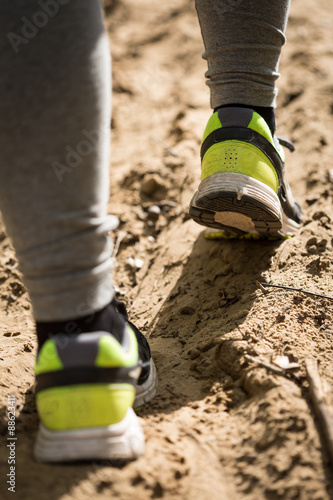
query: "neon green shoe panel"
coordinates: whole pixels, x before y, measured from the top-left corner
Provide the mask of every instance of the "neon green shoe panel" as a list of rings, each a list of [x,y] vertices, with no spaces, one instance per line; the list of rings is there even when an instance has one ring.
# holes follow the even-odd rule
[[[92,385],[82,385],[52,388],[42,391],[36,395],[36,402],[38,413],[42,423],[47,429],[57,431],[108,426],[119,422],[124,418],[129,407],[132,407],[135,396],[135,392],[134,387],[129,384],[94,384]]]
[[[275,144],[270,130],[266,122],[258,113],[254,112],[253,111],[253,115],[248,127],[249,128],[260,134],[266,138],[274,147],[284,163],[285,160],[285,154],[283,148],[277,149]]]
[[[226,141],[215,144],[209,148],[204,157],[202,163],[202,170],[201,181],[213,174],[225,172],[230,172],[247,175],[261,181],[272,189],[277,193],[278,192],[279,184],[277,173],[274,167],[265,154],[260,151],[256,146],[239,141]]]
[[[274,144],[271,132],[266,122],[258,113],[254,112],[253,113],[252,118],[248,126],[248,128],[249,128],[255,131],[263,136],[274,146]]]
[[[38,374],[50,371],[54,371],[62,369],[63,367],[62,363],[58,355],[57,350],[56,343],[52,340],[47,340],[42,347],[40,352],[36,359],[35,368],[35,374],[38,375]]]
[[[138,344],[134,333],[128,325],[130,344],[128,352],[125,352],[117,340],[110,336],[105,336],[99,339],[99,351],[95,362],[95,366],[103,368],[104,367],[116,367],[121,366],[128,367],[137,365],[138,361]]]
[[[207,138],[207,136],[216,130],[222,127],[222,125],[218,116],[218,112],[216,112],[212,114],[206,126],[203,137],[202,142]]]

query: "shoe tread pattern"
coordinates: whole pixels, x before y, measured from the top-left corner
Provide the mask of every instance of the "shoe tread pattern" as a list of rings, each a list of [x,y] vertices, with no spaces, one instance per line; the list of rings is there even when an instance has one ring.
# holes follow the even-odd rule
[[[239,200],[236,193],[231,193],[221,192],[208,195],[201,198],[197,201],[195,206],[190,206],[189,214],[194,221],[204,226],[222,230],[225,229],[234,231],[243,234],[243,231],[234,227],[226,226],[215,220],[215,213],[230,212],[242,214],[252,219],[257,231],[268,236],[271,235],[275,236],[282,226],[282,222],[279,217],[265,205],[250,197],[245,195]]]

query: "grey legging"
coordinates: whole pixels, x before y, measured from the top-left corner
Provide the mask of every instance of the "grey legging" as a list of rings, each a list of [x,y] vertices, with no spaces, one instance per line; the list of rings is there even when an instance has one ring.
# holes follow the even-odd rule
[[[66,320],[86,315],[107,305],[113,297],[111,274],[111,243],[107,232],[114,227],[114,218],[106,215],[109,192],[109,139],[111,83],[109,50],[101,13],[99,0],[3,0],[0,4],[0,167],[0,207],[7,231],[13,242],[23,275],[23,280],[30,293],[35,319],[41,321]],[[197,0],[197,6],[206,49],[213,107],[228,103],[241,103],[260,106],[274,106],[278,62],[289,8],[287,0]]]
[[[279,77],[278,66],[281,48],[285,41],[285,31],[289,10],[290,0],[196,0],[196,5],[205,47],[204,57],[208,63],[208,70],[206,74],[211,92],[211,107],[215,108],[222,105],[235,103],[266,107],[275,107],[276,94],[275,81]]]

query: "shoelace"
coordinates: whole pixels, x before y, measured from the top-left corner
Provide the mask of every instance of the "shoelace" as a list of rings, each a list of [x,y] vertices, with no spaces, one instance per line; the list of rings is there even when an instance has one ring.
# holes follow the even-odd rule
[[[276,136],[276,137],[281,145],[286,147],[287,148],[292,152],[296,151],[295,150],[295,147],[293,143],[287,139],[281,136]]]

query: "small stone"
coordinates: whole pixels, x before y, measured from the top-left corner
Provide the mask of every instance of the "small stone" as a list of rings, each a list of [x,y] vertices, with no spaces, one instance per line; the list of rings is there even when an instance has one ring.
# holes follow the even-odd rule
[[[157,221],[161,213],[161,209],[157,205],[153,205],[149,207],[147,213],[148,211],[148,218],[152,221]]]
[[[144,261],[143,260],[139,258],[134,258],[130,257],[126,259],[126,261],[127,265],[133,270],[135,271],[141,269],[144,263]]]

